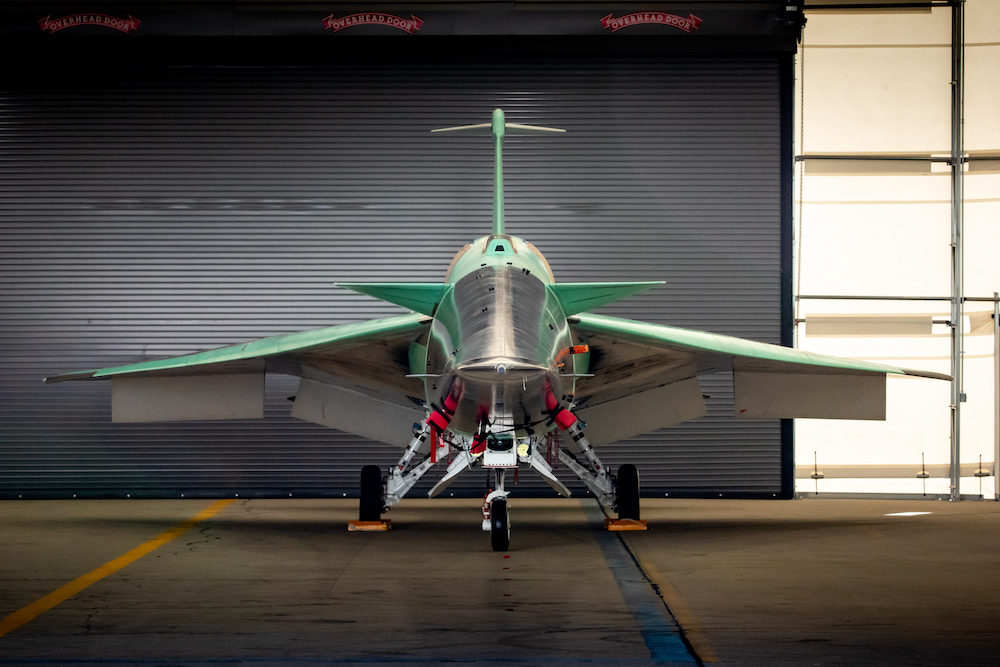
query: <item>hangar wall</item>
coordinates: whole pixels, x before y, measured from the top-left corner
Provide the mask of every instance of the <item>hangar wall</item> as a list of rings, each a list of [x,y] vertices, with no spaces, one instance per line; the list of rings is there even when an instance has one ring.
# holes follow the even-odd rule
[[[110,424],[110,389],[105,383],[40,384],[42,376],[175,355],[270,335],[395,314],[399,309],[331,286],[336,281],[440,280],[454,251],[489,227],[493,159],[489,143],[474,137],[432,137],[429,129],[481,121],[498,106],[514,121],[567,128],[564,138],[511,137],[505,156],[508,230],[533,242],[547,255],[558,281],[666,280],[663,288],[601,310],[610,314],[780,343],[788,314],[786,257],[787,115],[790,56],[774,53],[669,55],[440,58],[434,55],[281,67],[139,66],[78,70],[58,81],[30,75],[4,82],[0,110],[2,221],[0,403],[0,497],[355,495],[361,465],[394,463],[400,450],[289,418],[295,378],[269,377],[264,421],[166,424]],[[605,447],[601,455],[609,465],[637,462],[646,494],[775,496],[782,493],[783,433],[779,422],[740,423],[731,418],[731,387],[725,378],[708,378],[709,415],[701,420]],[[456,495],[481,495],[486,477],[477,471],[451,486]],[[551,493],[534,474],[523,476],[518,493]]]
[[[797,165],[797,293],[809,295],[858,295],[872,300],[808,300],[798,303],[798,345],[804,349],[950,373],[949,341],[950,247],[950,166],[928,160],[950,154],[951,7],[898,8],[807,11],[807,22],[798,58],[797,154],[856,155],[864,159],[846,161],[804,160]],[[949,388],[946,382],[889,381],[887,422],[881,423],[796,421],[797,489],[802,493],[897,493],[933,497],[949,493]],[[1000,288],[998,207],[1000,182],[1000,126],[995,122],[998,97],[995,74],[1000,64],[1000,5],[989,0],[969,0],[965,5],[965,151],[972,159],[965,174],[965,296],[991,298]],[[994,351],[991,302],[971,301],[965,304],[965,372],[961,430],[962,495],[996,497]],[[887,324],[908,316],[924,317],[926,333],[891,335],[857,326],[836,335],[816,335],[809,322],[819,316],[840,316],[844,323],[879,317]],[[912,161],[878,160],[887,156],[911,156]],[[813,481],[814,463],[824,477]],[[924,295],[946,300],[913,300]]]

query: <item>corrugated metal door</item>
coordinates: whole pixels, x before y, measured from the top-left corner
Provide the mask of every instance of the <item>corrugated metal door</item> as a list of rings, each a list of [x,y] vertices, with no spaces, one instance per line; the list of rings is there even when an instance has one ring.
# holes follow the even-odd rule
[[[441,280],[454,251],[491,227],[492,155],[488,137],[430,135],[432,128],[487,121],[492,108],[503,107],[512,121],[567,128],[566,136],[510,137],[506,149],[507,230],[538,245],[561,281],[666,280],[667,286],[602,310],[611,314],[777,342],[780,336],[781,154],[778,57],[642,57],[408,62],[342,66],[271,68],[125,67],[87,76],[4,85],[0,107],[0,188],[3,196],[0,382],[0,497],[355,494],[360,466],[395,462],[399,450],[289,418],[295,378],[269,377],[264,421],[111,425],[109,386],[103,383],[40,384],[44,375],[169,356],[270,335],[395,314],[400,309],[332,286],[335,281]],[[739,423],[731,418],[731,383],[716,377],[703,383],[711,414],[701,420],[603,448],[605,463],[636,462],[647,493],[769,494],[780,489],[780,430],[777,422]],[[480,494],[486,476],[476,471],[450,488],[457,494]],[[520,493],[548,489],[534,474],[522,477]]]

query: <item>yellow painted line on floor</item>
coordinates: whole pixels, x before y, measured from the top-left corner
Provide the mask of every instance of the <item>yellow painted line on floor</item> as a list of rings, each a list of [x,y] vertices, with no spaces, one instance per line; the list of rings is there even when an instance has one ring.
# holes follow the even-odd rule
[[[664,602],[682,629],[685,637],[699,658],[706,663],[712,663],[720,661],[718,655],[710,645],[702,632],[695,615],[686,604],[683,598],[667,577],[660,572],[652,560],[644,555],[640,539],[630,539],[632,535],[621,533],[622,538],[628,542],[628,546],[641,568],[649,579],[656,585]]]
[[[98,581],[114,573],[185,533],[201,522],[213,516],[232,503],[235,499],[224,499],[215,502],[191,518],[178,524],[149,541],[90,572],[76,579],[21,609],[0,620],[0,637],[18,628],[77,594]]]

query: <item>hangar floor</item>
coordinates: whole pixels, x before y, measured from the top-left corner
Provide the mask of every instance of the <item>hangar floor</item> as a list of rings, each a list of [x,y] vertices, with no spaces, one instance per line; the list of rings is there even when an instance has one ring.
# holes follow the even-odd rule
[[[221,507],[208,501],[11,501],[0,503],[4,531],[0,549],[0,664],[433,664],[447,662],[504,665],[559,664],[892,665],[1000,665],[1000,504],[853,500],[753,501],[646,499],[643,504],[650,531],[615,535],[602,531],[594,501],[518,499],[511,500],[513,536],[509,554],[491,552],[488,535],[480,531],[477,500],[408,500],[389,513],[395,530],[388,533],[348,533],[345,523],[356,516],[356,500],[238,500]],[[218,513],[195,524],[188,522],[210,505]],[[916,516],[888,516],[898,512],[930,512]]]

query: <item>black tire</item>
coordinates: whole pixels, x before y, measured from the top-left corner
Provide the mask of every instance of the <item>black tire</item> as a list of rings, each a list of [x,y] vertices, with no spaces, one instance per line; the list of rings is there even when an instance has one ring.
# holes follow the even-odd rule
[[[359,521],[380,521],[383,505],[383,491],[381,471],[377,465],[367,465],[362,468],[361,477],[359,511]]]
[[[506,551],[509,549],[510,537],[510,528],[507,501],[503,499],[497,499],[492,502],[490,511],[491,527],[491,541],[493,551]]]
[[[640,520],[640,486],[638,473],[636,467],[630,464],[626,464],[619,467],[617,479],[617,493],[618,519]]]

